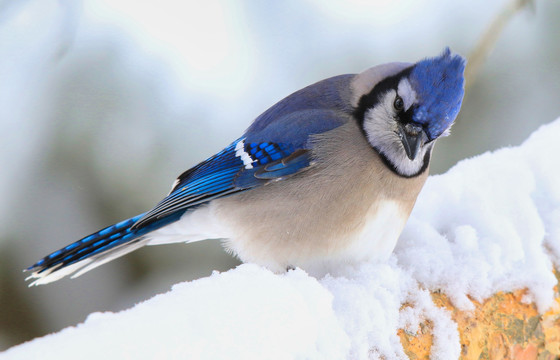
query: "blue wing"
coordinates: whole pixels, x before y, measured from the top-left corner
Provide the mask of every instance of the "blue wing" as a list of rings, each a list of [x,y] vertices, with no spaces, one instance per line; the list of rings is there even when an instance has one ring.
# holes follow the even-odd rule
[[[309,165],[309,151],[305,149],[295,149],[292,145],[271,142],[245,143],[245,139],[239,139],[217,154],[187,171],[179,176],[169,195],[134,224],[133,229],[141,228],[153,222],[181,211],[182,212],[217,198],[253,188],[264,184],[272,180],[277,180],[296,173]]]

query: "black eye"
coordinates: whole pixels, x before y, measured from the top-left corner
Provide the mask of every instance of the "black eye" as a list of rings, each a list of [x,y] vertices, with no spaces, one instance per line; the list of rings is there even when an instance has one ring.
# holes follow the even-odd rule
[[[403,99],[399,96],[397,95],[394,101],[393,105],[396,111],[399,112],[403,110],[404,108],[404,103]]]

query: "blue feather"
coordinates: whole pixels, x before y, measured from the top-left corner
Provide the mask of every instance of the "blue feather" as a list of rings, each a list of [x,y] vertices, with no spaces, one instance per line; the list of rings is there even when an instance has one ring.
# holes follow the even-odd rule
[[[310,152],[306,150],[299,150],[294,152],[289,156],[270,163],[264,166],[245,171],[239,174],[235,180],[236,187],[251,188],[265,183],[272,180],[279,180],[284,179],[288,176],[293,175],[310,166]]]
[[[453,55],[447,47],[441,56],[420,61],[413,68],[410,75],[410,80],[412,85],[416,91],[416,95],[421,105],[415,110],[413,121],[426,126],[428,136],[432,140],[440,136],[445,130],[449,128],[455,119],[460,109],[464,93],[464,79],[463,74],[465,67],[466,61],[461,55]]]
[[[85,237],[67,246],[48,255],[26,269],[39,273],[43,272],[54,267],[62,268],[73,264],[90,257],[104,253],[121,245],[128,244],[141,239],[146,234],[159,228],[178,220],[184,211],[161,219],[141,229],[133,229],[132,225],[140,219],[145,214],[141,214],[116,224],[112,225]]]
[[[112,242],[116,247],[115,240],[129,233],[130,227],[139,219],[144,215],[142,214],[137,216],[107,227],[97,232],[87,236],[65,247],[50,254],[38,261],[26,270],[35,270],[39,268],[39,272],[60,264],[65,266],[75,262],[84,257],[85,254],[89,254],[95,249],[109,246]],[[111,239],[113,235],[119,235],[115,238]]]
[[[261,143],[251,143],[245,145],[245,150],[249,156],[253,159],[253,167],[266,164],[280,159],[288,156],[294,151],[294,147],[289,145],[283,144],[278,144],[267,142]]]

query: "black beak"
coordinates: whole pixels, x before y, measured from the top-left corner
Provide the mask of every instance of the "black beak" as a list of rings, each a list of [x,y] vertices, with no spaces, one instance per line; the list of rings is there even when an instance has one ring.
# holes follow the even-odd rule
[[[422,144],[423,140],[423,129],[420,125],[409,123],[405,125],[399,125],[398,134],[402,142],[405,151],[410,161],[415,159]]]

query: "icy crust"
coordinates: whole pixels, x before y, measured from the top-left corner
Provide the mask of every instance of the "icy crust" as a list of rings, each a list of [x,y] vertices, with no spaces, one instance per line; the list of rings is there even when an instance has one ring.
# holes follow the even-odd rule
[[[334,268],[332,274],[318,280],[299,269],[278,275],[255,265],[247,264],[224,273],[215,273],[210,277],[176,285],[169,291],[119,313],[92,313],[84,323],[12,348],[0,355],[0,359],[54,359],[79,357],[83,359],[116,358],[152,359],[156,358],[197,359],[407,359],[396,332],[399,328],[415,332],[422,321],[431,320],[434,334],[431,359],[457,359],[460,353],[459,337],[456,325],[445,310],[433,304],[429,291],[441,290],[462,310],[472,309],[471,299],[482,300],[499,291],[510,291],[522,288],[530,289],[526,301],[534,301],[541,312],[552,304],[555,281],[552,268],[560,266],[560,159],[560,119],[539,129],[520,147],[503,149],[460,162],[446,174],[429,178],[391,259],[385,264],[362,264],[359,268]]]

